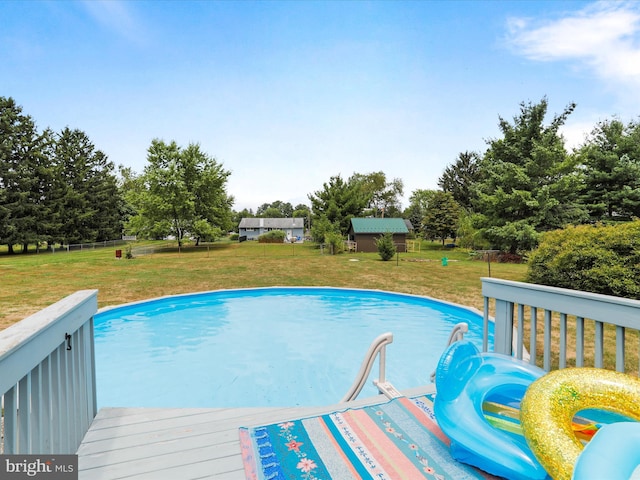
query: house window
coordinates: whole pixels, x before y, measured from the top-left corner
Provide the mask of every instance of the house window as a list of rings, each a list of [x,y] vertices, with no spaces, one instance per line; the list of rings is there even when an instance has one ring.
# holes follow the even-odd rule
[[[254,230],[254,228],[246,228],[245,230],[248,232],[253,232]]]

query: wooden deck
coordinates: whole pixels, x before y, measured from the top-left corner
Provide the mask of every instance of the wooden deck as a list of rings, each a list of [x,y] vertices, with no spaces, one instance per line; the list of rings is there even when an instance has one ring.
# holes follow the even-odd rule
[[[228,409],[219,408],[205,409],[110,408],[101,409],[91,425],[78,450],[80,480],[126,479],[131,480],[193,480],[197,479],[240,480],[245,478],[240,453],[238,428],[242,426],[255,426],[324,413],[347,408],[384,402],[388,399],[382,395],[336,405],[320,407],[279,408],[267,407]],[[409,397],[434,391],[432,384],[402,392]]]

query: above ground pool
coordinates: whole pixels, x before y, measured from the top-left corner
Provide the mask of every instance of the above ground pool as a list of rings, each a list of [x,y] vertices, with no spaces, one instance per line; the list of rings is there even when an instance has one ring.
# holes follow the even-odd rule
[[[482,347],[482,317],[477,311],[423,297],[377,291],[333,288],[275,287],[271,288],[227,290],[167,297],[102,310],[95,317],[95,335],[98,407],[205,407],[306,406],[325,405],[339,402],[354,381],[369,345],[380,333],[393,332],[394,340],[387,348],[386,376],[399,390],[428,384],[452,329],[458,322],[468,322],[470,331],[464,336]],[[371,381],[378,376],[377,361],[361,397],[378,394]],[[490,324],[489,349],[493,343],[493,325]]]

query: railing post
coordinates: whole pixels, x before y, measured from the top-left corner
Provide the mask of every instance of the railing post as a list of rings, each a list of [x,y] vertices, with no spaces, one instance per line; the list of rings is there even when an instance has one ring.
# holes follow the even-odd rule
[[[508,355],[512,354],[513,331],[514,303],[500,299],[496,299],[495,304],[495,310],[494,349],[495,353],[500,353]]]

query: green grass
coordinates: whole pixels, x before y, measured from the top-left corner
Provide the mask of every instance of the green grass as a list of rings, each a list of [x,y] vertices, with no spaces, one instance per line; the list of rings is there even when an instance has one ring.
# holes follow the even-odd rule
[[[262,244],[255,242],[238,243],[225,241],[206,246],[179,248],[166,242],[136,243],[135,248],[152,244],[163,249],[157,253],[137,256],[133,259],[115,259],[115,247],[69,252],[7,255],[0,253],[0,276],[2,283],[0,294],[0,329],[5,327],[53,303],[78,290],[98,289],[99,307],[175,294],[223,289],[274,286],[329,286],[380,289],[427,296],[481,309],[483,304],[480,279],[488,274],[487,263],[471,259],[467,250],[446,248],[424,241],[419,252],[401,253],[391,261],[382,262],[377,253],[355,253],[323,256],[315,244]],[[526,265],[491,263],[491,273],[493,277],[515,280],[524,280]],[[448,266],[442,266],[441,257],[448,257]]]
[[[480,278],[489,275],[486,261],[473,260],[465,249],[444,249],[438,243],[423,242],[419,251],[412,253],[401,253],[391,261],[383,262],[377,253],[354,253],[324,256],[315,244],[262,244],[255,242],[241,243],[224,241],[199,247],[189,246],[179,249],[176,245],[165,242],[137,242],[135,248],[152,246],[159,249],[158,253],[137,256],[133,259],[115,259],[115,248],[126,250],[123,246],[68,252],[8,255],[0,250],[0,330],[52,304],[77,290],[97,289],[99,307],[114,305],[168,295],[224,289],[276,286],[327,286],[378,289],[426,296],[483,310]],[[526,264],[491,263],[491,277],[523,281],[526,275]],[[555,319],[552,331],[552,364],[557,366],[559,325]],[[627,371],[637,372],[637,348],[628,347]],[[609,369],[615,364],[614,348],[612,353],[605,353],[605,363]],[[608,327],[605,343],[614,345],[615,329]],[[593,333],[587,329],[586,346],[593,345]],[[593,353],[588,351],[586,357],[588,363],[592,361]],[[568,338],[572,338],[575,327],[570,325]],[[448,257],[448,266],[442,266],[442,257]],[[539,330],[539,342],[543,341],[543,331]]]

